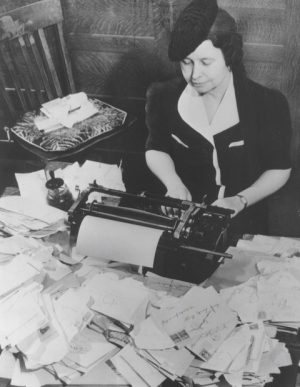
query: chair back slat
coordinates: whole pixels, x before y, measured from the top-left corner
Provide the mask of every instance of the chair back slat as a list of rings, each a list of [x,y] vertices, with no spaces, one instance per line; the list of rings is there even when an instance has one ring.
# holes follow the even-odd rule
[[[17,76],[20,80],[22,87],[21,91],[27,103],[27,108],[31,109],[35,108],[37,104],[36,99],[34,93],[33,86],[28,73],[25,62],[24,62],[22,54],[22,50],[18,38],[12,42],[15,44],[8,44],[8,51],[10,55],[12,65],[14,69]]]
[[[19,77],[17,74],[10,56],[6,48],[1,44],[0,48],[0,52],[4,66],[3,65],[4,70],[9,77],[11,84],[9,85],[13,86],[14,90],[15,90],[23,111],[26,111],[30,109],[30,108],[27,104],[23,94],[22,87],[22,83],[21,85]]]
[[[37,29],[37,34],[40,40],[40,42],[42,49],[43,54],[45,57],[46,61],[45,61],[50,79],[52,84],[54,87],[56,94],[57,97],[62,97],[63,95],[58,77],[56,72],[55,67],[50,51],[46,38],[45,33],[43,29]]]
[[[4,13],[0,14],[0,98],[0,110],[2,105],[7,105],[8,109],[3,108],[4,112],[10,113],[10,123],[25,111],[38,109],[43,102],[75,92],[75,87],[68,50],[64,39],[63,28],[63,15],[60,0],[36,0],[33,4],[29,4]]]
[[[62,59],[64,63],[64,67],[66,74],[65,74],[69,84],[69,89],[71,93],[75,93],[75,85],[72,73],[71,64],[70,58],[69,55],[63,35],[63,31],[62,22],[58,22],[56,28],[58,40],[60,44],[59,45],[61,52]]]
[[[32,89],[35,93],[38,100],[39,104],[41,104],[45,102],[45,98],[42,93],[40,89],[41,87],[39,83],[36,75],[36,71],[38,71],[32,58],[31,57],[27,48],[25,40],[23,36],[22,36],[18,38],[18,39],[22,54],[24,61],[26,65],[26,69],[30,78],[31,85]]]
[[[46,93],[46,100],[50,100],[54,98],[54,94],[52,93],[45,68],[40,52],[37,47],[35,39],[33,35],[28,35],[30,36],[25,36],[25,40],[27,45],[31,48],[35,62],[36,65],[38,69],[38,73],[40,77],[44,89]]]
[[[5,83],[3,79],[1,72],[0,74],[0,93],[2,97],[6,103],[8,107],[10,116],[12,117],[16,117],[17,112],[16,112],[13,101],[12,100],[10,96],[6,91],[5,88]]]

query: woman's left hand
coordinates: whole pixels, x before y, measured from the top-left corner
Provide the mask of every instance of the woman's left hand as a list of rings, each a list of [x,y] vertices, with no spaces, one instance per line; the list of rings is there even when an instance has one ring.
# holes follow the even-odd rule
[[[243,204],[238,196],[231,196],[233,197],[228,197],[220,199],[217,199],[214,203],[213,201],[212,205],[224,208],[233,210],[234,212],[232,215],[232,217],[234,217],[243,210],[245,206]]]

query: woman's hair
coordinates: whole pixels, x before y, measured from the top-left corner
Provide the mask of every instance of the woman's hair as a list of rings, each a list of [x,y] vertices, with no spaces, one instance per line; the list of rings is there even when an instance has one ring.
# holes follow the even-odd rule
[[[182,11],[176,21],[172,32],[168,50],[169,57],[171,61],[181,61],[198,47],[205,40],[211,40],[214,46],[222,50],[227,67],[228,65],[234,73],[245,74],[243,62],[243,43],[241,35],[238,33],[236,21],[228,12],[218,7],[217,0],[192,0],[190,4]]]
[[[237,25],[233,17],[223,9],[219,9],[217,16],[208,34],[207,39],[211,40],[214,46],[220,49],[223,53],[226,65],[235,73],[245,74],[245,70],[243,62],[243,40],[241,35],[237,31]]]

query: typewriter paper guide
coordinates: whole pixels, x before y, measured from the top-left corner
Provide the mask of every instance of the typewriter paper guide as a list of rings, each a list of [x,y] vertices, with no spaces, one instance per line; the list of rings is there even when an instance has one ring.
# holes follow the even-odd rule
[[[151,228],[117,221],[90,216],[86,216],[82,221],[78,235],[76,251],[80,254],[96,258],[143,266],[153,268],[154,260],[157,246],[163,231]]]

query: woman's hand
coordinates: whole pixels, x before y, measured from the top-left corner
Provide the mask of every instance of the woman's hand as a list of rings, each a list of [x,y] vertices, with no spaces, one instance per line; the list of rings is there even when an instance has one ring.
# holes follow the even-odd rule
[[[229,209],[234,211],[234,213],[232,215],[233,218],[245,208],[245,204],[242,202],[240,197],[236,196],[231,196],[233,197],[228,197],[220,199],[218,199],[214,202],[211,204],[213,205],[224,208]]]
[[[182,200],[187,200],[191,201],[192,199],[192,197],[189,191],[184,184],[180,181],[177,182],[168,186],[166,196]]]
[[[146,152],[146,160],[147,164],[150,169],[160,180],[166,188],[166,195],[173,198],[183,200],[192,200],[192,197],[189,191],[183,183],[181,179],[178,175],[176,171],[174,163],[170,155],[164,152],[154,150],[150,150]],[[177,215],[175,211],[171,208],[162,207],[163,213],[172,216]]]
[[[177,182],[167,187],[167,191],[166,196],[182,200],[192,200],[191,194],[184,184],[180,181]],[[167,215],[172,217],[178,215],[180,210],[169,207],[162,206],[162,209],[163,213]]]

